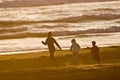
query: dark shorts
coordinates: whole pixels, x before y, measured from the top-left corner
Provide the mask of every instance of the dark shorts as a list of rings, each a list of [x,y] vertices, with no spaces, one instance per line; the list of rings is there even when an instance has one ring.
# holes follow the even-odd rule
[[[49,49],[50,55],[54,55],[55,49]]]

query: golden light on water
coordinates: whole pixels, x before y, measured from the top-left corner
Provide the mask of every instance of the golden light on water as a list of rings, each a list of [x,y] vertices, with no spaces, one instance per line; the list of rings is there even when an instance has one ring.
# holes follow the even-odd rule
[[[0,0],[0,4],[3,2],[4,7],[0,7],[0,80],[120,80],[120,40],[119,35],[120,37],[120,1],[114,1],[116,0],[102,2],[103,0],[99,0],[100,2],[89,2],[71,3],[59,5],[39,6],[33,6],[25,7],[24,4],[26,5],[32,1],[36,2],[37,1],[50,3],[58,1],[56,0]],[[50,30],[54,37],[49,39],[46,36]],[[85,0],[57,0],[60,1],[66,1],[70,2],[75,1],[87,1]],[[60,46],[54,48],[54,43],[58,43]],[[77,44],[71,43],[72,39],[76,40]],[[96,45],[92,45],[92,41],[96,41]],[[96,0],[86,0],[89,1],[98,1]],[[76,50],[80,44],[79,49],[80,50]],[[11,4],[11,7],[5,7],[10,6],[9,3]],[[61,47],[63,49],[58,49]],[[14,1],[12,2],[9,1]]]
[[[82,46],[83,47],[91,46],[91,43],[89,42],[88,41],[96,39],[95,40],[101,45],[99,46],[111,45],[119,43],[118,38],[115,37],[114,40],[111,40],[111,39],[112,35],[114,37],[112,34],[100,35],[99,36],[95,34],[96,35],[89,34],[89,30],[92,29],[96,29],[96,32],[98,29],[102,29],[103,30],[107,28],[109,29],[110,27],[110,30],[112,26],[119,27],[119,22],[118,24],[119,19],[113,16],[118,16],[120,12],[118,7],[120,3],[119,4],[120,1],[110,1],[108,2],[98,2],[80,3],[65,4],[59,5],[46,6],[22,7],[3,8],[0,8],[0,21],[15,21],[15,24],[18,24],[19,21],[31,21],[30,24],[23,24],[17,25],[10,27],[8,27],[7,26],[8,30],[10,29],[12,31],[7,31],[6,33],[0,35],[8,35],[8,32],[11,37],[14,35],[19,34],[23,36],[25,36],[22,34],[29,35],[30,32],[32,35],[37,34],[46,33],[50,31],[55,32],[55,34],[59,35],[59,31],[62,36],[58,39],[62,46],[63,47],[67,48],[69,47],[71,43],[67,44],[68,45],[62,44],[68,42],[73,38],[79,39],[78,40],[78,41]],[[29,48],[27,45],[24,49],[22,46],[23,45],[20,39],[16,39],[15,41],[17,41],[21,44],[14,43],[17,45],[13,48],[16,48],[16,50],[30,49],[35,48],[33,49],[38,49],[40,48],[38,47],[42,45],[36,45],[41,39],[36,39],[34,38],[35,43],[29,42],[33,40],[33,36],[28,36],[31,38],[25,38],[24,43],[28,45],[29,43]],[[1,43],[2,43],[6,42],[4,45],[0,45],[4,52],[4,50],[14,50],[15,52],[15,49],[11,49],[10,45],[8,43],[12,42],[10,39],[7,44],[7,42],[8,41],[1,41]],[[78,35],[81,33],[78,33],[85,30],[88,30],[87,35]],[[44,20],[48,21],[48,22],[38,23],[33,23],[36,21],[46,21]],[[73,32],[74,34],[74,32],[78,34],[74,35],[76,36],[66,35]],[[1,28],[1,29],[6,30],[3,25]],[[77,22],[72,22],[72,20],[77,20]],[[106,36],[108,41],[106,42],[105,40]],[[104,40],[101,42],[98,40],[100,39]],[[60,19],[64,20],[60,22],[59,21]],[[50,22],[49,21],[49,20],[53,20],[53,22]],[[6,47],[8,48],[3,48],[3,46]],[[16,32],[14,33],[13,31],[15,30]],[[118,33],[114,35],[117,35],[118,37]],[[65,38],[61,38],[64,36],[65,36]],[[114,41],[115,39],[117,42],[117,43]],[[70,23],[69,21],[70,19],[71,21]],[[57,22],[54,23],[54,20],[55,21]],[[107,37],[110,36],[111,36],[111,37]],[[88,42],[87,44],[86,41]],[[43,46],[42,49],[44,48]],[[90,16],[90,20],[89,18]],[[100,17],[100,21],[99,19]]]

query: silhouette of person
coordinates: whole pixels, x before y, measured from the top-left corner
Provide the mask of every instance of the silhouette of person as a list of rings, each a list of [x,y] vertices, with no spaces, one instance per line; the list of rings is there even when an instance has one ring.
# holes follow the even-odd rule
[[[61,48],[59,44],[57,42],[52,36],[52,32],[50,32],[47,34],[47,38],[45,42],[43,40],[42,42],[43,44],[48,46],[49,51],[51,60],[54,62],[55,66],[56,66],[54,54],[55,52],[55,48],[54,44],[56,44],[61,51]]]
[[[71,50],[73,54],[73,60],[72,60],[74,65],[77,65],[78,63],[78,53],[80,49],[80,45],[78,43],[77,44],[75,39],[74,39],[72,39],[71,42],[72,44],[70,48],[70,52]]]
[[[93,58],[94,61],[95,59],[100,66],[100,62],[99,49],[97,45],[96,47],[96,42],[94,41],[92,41],[92,46],[91,51]]]

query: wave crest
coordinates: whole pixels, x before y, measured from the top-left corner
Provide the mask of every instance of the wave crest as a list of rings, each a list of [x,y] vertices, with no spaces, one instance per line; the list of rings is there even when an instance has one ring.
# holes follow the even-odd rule
[[[55,20],[49,21],[43,21],[46,22],[83,22],[88,21],[92,21],[96,20],[94,21],[99,20],[108,20],[119,19],[120,18],[120,14],[114,14],[110,13],[112,14],[103,14],[89,15],[85,15],[73,17],[70,17],[62,19]]]
[[[27,27],[16,27],[14,28],[1,28],[0,31],[1,34],[6,33],[13,33],[25,31],[27,30]]]
[[[85,30],[71,31],[57,31],[53,32],[53,35],[56,36],[61,36],[74,35],[84,34],[95,33],[107,33],[116,32],[120,32],[120,27],[116,26],[111,26],[113,27],[102,29],[91,29]],[[33,37],[45,37],[46,35],[46,33],[36,33],[25,31],[27,32],[22,32],[13,34],[1,35],[0,34],[0,39],[6,39],[19,38]]]

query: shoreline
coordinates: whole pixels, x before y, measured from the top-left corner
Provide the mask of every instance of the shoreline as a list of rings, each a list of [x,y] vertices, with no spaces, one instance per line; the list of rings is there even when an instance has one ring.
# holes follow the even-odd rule
[[[2,53],[2,55],[0,52],[0,60],[6,60],[7,57],[7,60],[11,60],[22,59],[32,58],[45,57],[43,56],[49,57],[49,53],[48,49],[44,50],[37,50],[27,51],[13,52]],[[107,49],[110,48],[108,49],[112,48],[110,49],[115,48],[120,48],[120,45],[115,45],[117,46],[110,46],[98,47],[101,49]],[[72,52],[69,52],[69,49],[62,49],[64,50],[59,51],[61,50],[56,50],[55,55],[61,52],[62,53],[66,52],[70,53]],[[84,48],[81,48],[80,53],[82,49],[83,51],[86,50],[90,50],[91,48],[92,47],[88,47]],[[63,54],[66,55],[68,54]],[[34,56],[33,57],[33,55],[34,55]],[[59,55],[58,54],[58,56],[59,56]]]
[[[16,51],[4,52],[0,52],[0,56],[9,55],[14,55],[21,54],[25,54],[36,53],[40,52],[40,53],[44,52],[48,52],[48,51],[47,47],[46,49],[42,49],[38,50],[39,49],[34,50],[30,50]],[[103,46],[99,46],[99,48],[116,48],[120,47],[119,43],[118,45],[109,45],[111,46],[107,45]],[[68,48],[62,48],[62,51],[68,51],[70,49]],[[90,49],[92,47],[83,47],[80,49]],[[55,50],[58,51],[60,50]]]

